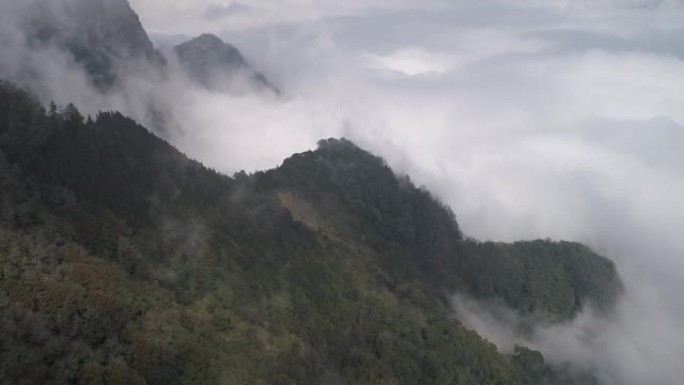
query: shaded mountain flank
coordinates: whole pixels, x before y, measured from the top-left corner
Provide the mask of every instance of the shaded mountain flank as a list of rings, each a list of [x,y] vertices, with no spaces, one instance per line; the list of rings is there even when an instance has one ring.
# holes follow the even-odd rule
[[[192,79],[211,90],[224,90],[236,92],[243,92],[254,89],[262,91],[268,90],[276,94],[280,93],[278,89],[261,73],[254,70],[245,60],[239,50],[232,45],[226,43],[216,36],[211,34],[204,34],[177,46],[173,49],[181,66]]]
[[[250,175],[242,172],[228,178],[188,158],[132,120],[116,112],[103,112],[93,119],[83,117],[74,105],[42,107],[32,96],[10,84],[0,82],[0,384],[490,384],[592,384],[593,376],[578,376],[546,363],[541,353],[521,347],[509,356],[453,318],[448,294],[457,291],[479,298],[498,298],[522,312],[545,312],[560,320],[569,319],[587,305],[610,310],[622,287],[612,262],[575,243],[540,241],[509,244],[477,242],[464,238],[452,212],[423,189],[415,187],[407,177],[396,176],[383,160],[342,139],[321,141],[317,150],[291,156],[277,169]]]
[[[25,20],[22,24],[29,43],[35,46],[46,46],[51,45],[70,53],[76,63],[83,67],[94,85],[103,90],[107,90],[114,86],[120,77],[132,72],[159,70],[165,65],[165,59],[154,47],[142,25],[137,14],[133,10],[127,0],[32,0],[26,3]]]

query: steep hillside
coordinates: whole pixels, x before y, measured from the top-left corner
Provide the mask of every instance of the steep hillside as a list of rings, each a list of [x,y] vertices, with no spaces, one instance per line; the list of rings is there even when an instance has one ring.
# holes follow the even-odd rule
[[[398,178],[383,160],[362,150],[348,140],[322,140],[317,151],[295,155],[285,161],[279,169],[268,172],[263,181],[269,188],[290,192],[315,206],[323,216],[332,217],[330,231],[340,233],[339,237],[368,245],[384,257],[386,268],[402,279],[419,278],[452,287],[452,274],[456,266],[459,245],[462,237],[452,212],[433,198],[429,192],[416,188],[408,178]]]
[[[165,62],[164,58],[155,50],[137,15],[130,6],[127,0],[32,0],[26,4],[25,21],[21,22],[30,43],[39,46],[52,45],[69,52],[76,63],[82,65],[95,85],[105,90],[113,86],[118,78],[126,73],[157,68]]]
[[[188,158],[129,119],[117,113],[102,113],[93,120],[84,118],[74,106],[44,109],[29,95],[9,84],[0,83],[0,347],[0,383],[219,384],[570,384],[587,382],[563,377],[536,352],[520,349],[512,356],[500,354],[495,347],[454,320],[444,294],[446,289],[467,288],[477,294],[478,280],[466,281],[476,249],[465,243],[452,213],[405,178],[397,178],[382,161],[344,140],[324,141],[319,150],[291,157],[278,170],[228,178]],[[598,295],[594,286],[583,284],[598,279],[618,284],[614,270],[566,273],[569,268],[555,256],[547,261],[549,268],[562,270],[561,277],[575,277],[587,291],[574,293],[590,299]],[[488,278],[505,287],[502,277],[521,272],[514,269]],[[566,246],[549,244],[545,248],[562,255]],[[496,258],[521,258],[512,252],[496,254]],[[598,258],[581,248],[574,250],[589,259]],[[483,292],[506,299],[507,291]],[[546,260],[548,252],[534,257]]]
[[[319,142],[319,150],[292,156],[280,168],[268,172],[263,180],[269,187],[287,193],[279,195],[290,197],[282,202],[296,214],[303,201],[309,206],[308,217],[313,213],[319,218],[329,218],[326,225],[315,227],[325,232],[366,244],[381,256],[386,269],[402,279],[419,279],[452,290],[462,290],[478,298],[503,300],[507,305],[525,314],[540,313],[556,321],[572,318],[586,303],[600,310],[610,310],[622,291],[622,285],[613,263],[582,245],[568,242],[534,241],[509,244],[464,240],[453,213],[427,191],[415,187],[407,177],[397,177],[382,159],[367,153],[348,141],[331,139]],[[301,216],[301,223],[307,223],[307,215]]]

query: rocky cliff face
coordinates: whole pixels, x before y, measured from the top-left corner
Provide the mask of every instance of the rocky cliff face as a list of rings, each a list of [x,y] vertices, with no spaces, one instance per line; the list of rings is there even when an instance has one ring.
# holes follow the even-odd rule
[[[190,79],[209,89],[234,94],[243,94],[254,91],[265,91],[278,94],[277,88],[262,74],[254,69],[243,57],[237,48],[213,35],[205,34],[174,47],[166,54],[179,60],[172,62],[179,65],[170,69],[163,54],[157,50],[145,30],[139,18],[127,0],[29,0],[21,4],[2,5],[0,12],[11,13],[12,17],[0,18],[3,23],[12,24],[12,33],[21,37],[16,45],[28,47],[29,52],[53,49],[67,53],[68,59],[84,69],[90,82],[100,91],[107,92],[122,84],[122,80],[142,76],[147,79],[158,79],[161,83],[171,75],[169,71],[178,70],[187,74]],[[40,63],[29,63],[18,69],[9,78],[23,84],[35,77],[36,68],[44,68]],[[31,89],[40,89],[34,85]]]
[[[452,212],[427,192],[394,173],[382,160],[346,140],[322,140],[317,150],[291,156],[277,169],[253,174],[239,173],[232,178],[207,169],[120,113],[108,112],[86,120],[74,105],[46,111],[36,99],[13,85],[0,82],[0,362],[0,384],[331,384],[373,384],[592,385],[595,378],[546,364],[542,353],[519,347],[508,356],[454,319],[447,293],[454,290],[483,299],[500,300],[521,311],[539,311],[557,315],[556,320],[569,320],[575,307],[603,300],[608,304],[621,285],[614,264],[581,245],[561,242],[478,243],[464,238]]]
[[[101,88],[110,88],[125,73],[134,70],[140,70],[146,67],[157,68],[164,64],[165,60],[154,48],[137,15],[126,0],[37,0],[30,3],[26,12],[25,32],[30,43],[34,45],[53,45],[68,51],[72,55],[75,62],[83,66],[94,84]]]

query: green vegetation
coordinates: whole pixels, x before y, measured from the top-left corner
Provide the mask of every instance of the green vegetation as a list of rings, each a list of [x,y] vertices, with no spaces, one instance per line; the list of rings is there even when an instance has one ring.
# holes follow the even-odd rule
[[[462,237],[453,213],[424,190],[416,188],[407,177],[397,178],[383,160],[360,149],[347,140],[320,140],[318,150],[296,155],[286,160],[281,167],[266,174],[262,182],[270,188],[292,191],[306,201],[311,202],[325,217],[335,217],[335,231],[341,231],[343,238],[368,245],[384,257],[385,267],[401,278],[420,278],[448,286],[452,279],[451,274],[456,268],[456,253]],[[338,204],[322,204],[326,199]]]
[[[516,242],[511,244],[488,242],[482,243],[470,240],[462,244],[463,256],[459,268],[461,282],[467,291],[481,298],[500,298],[510,307],[516,309],[525,315],[540,313],[555,321],[560,321],[571,318],[585,306],[591,306],[596,310],[607,312],[617,300],[623,289],[613,263],[609,260],[596,254],[584,245],[570,242],[553,242],[546,240],[539,240],[527,242]]]
[[[425,191],[417,188],[406,178],[397,178],[382,161],[344,140],[325,140],[317,151],[292,156],[278,170],[229,178],[191,160],[120,113],[101,113],[94,119],[83,117],[74,106],[44,108],[29,95],[9,84],[0,82],[0,383],[23,384],[366,384],[544,384],[557,373],[533,352],[523,349],[508,357],[452,317],[445,291],[459,289],[481,297],[498,297],[520,310],[549,312],[566,319],[589,300],[609,305],[620,285],[612,264],[579,244],[538,242],[507,245],[465,242],[452,213]],[[586,383],[564,378],[554,384]]]
[[[374,249],[382,258],[385,269],[404,280],[417,279],[442,288],[457,289],[479,298],[497,298],[524,314],[542,313],[555,321],[570,319],[587,304],[604,311],[610,310],[623,289],[613,263],[580,243],[541,241],[506,243],[480,242],[463,238],[453,213],[427,191],[415,187],[407,177],[397,177],[382,159],[367,153],[348,141],[331,139],[319,142],[319,150],[296,155],[286,160],[280,168],[267,172],[265,179],[269,187],[290,191],[313,205],[318,213],[333,223],[328,230],[345,239],[353,239]]]

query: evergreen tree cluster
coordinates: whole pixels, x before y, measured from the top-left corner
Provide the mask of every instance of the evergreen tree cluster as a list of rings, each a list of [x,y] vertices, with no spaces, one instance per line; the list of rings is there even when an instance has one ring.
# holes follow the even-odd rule
[[[513,355],[500,354],[496,348],[453,318],[444,290],[462,290],[479,297],[496,297],[523,311],[544,311],[566,320],[591,301],[609,306],[620,286],[613,264],[581,245],[565,243],[482,244],[465,240],[450,210],[405,178],[396,177],[384,162],[344,140],[325,140],[317,151],[292,156],[278,170],[227,177],[193,161],[133,121],[116,112],[102,112],[93,119],[82,115],[74,105],[42,107],[32,96],[10,84],[0,82],[0,384],[571,384],[588,383],[545,363],[539,353],[521,348]]]

